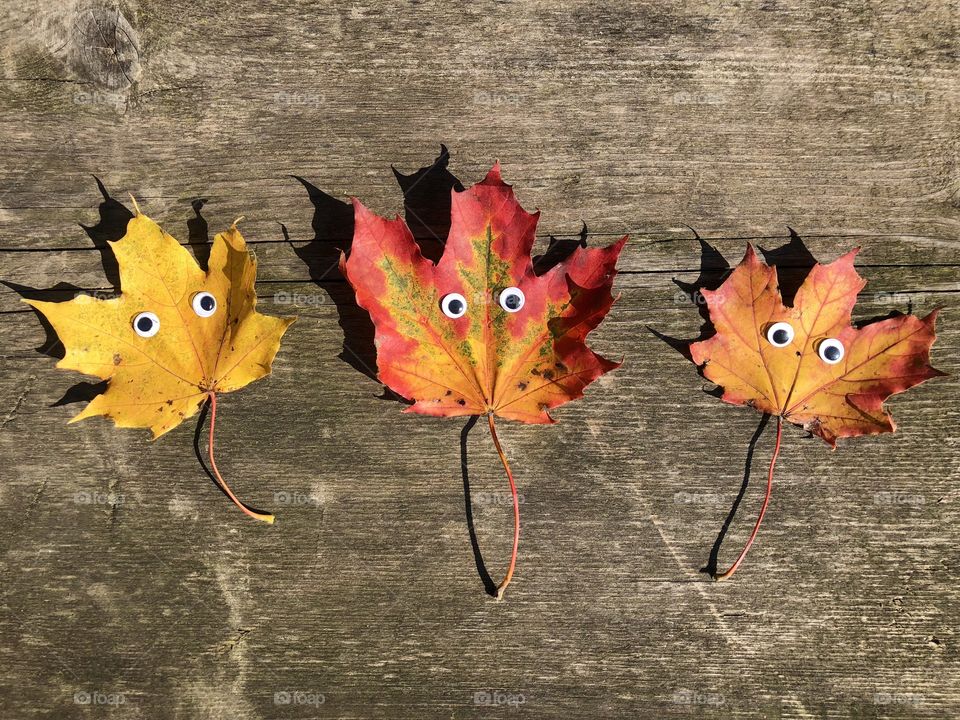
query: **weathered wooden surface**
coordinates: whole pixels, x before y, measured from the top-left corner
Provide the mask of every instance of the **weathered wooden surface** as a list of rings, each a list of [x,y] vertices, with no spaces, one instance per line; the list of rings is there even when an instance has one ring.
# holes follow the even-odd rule
[[[0,628],[0,716],[7,717],[227,718],[638,717],[948,717],[960,715],[958,548],[960,541],[960,368],[958,20],[956,3],[655,3],[461,3],[125,2],[4,3],[0,21],[0,279],[23,286],[110,289],[99,251],[119,211],[99,225],[97,175],[120,202],[133,191],[146,211],[186,242],[206,236],[192,202],[215,233],[241,214],[261,264],[259,289],[265,312],[300,312],[267,379],[223,399],[219,465],[243,497],[278,514],[276,526],[261,526],[237,513],[203,474],[189,423],[156,443],[97,419],[67,427],[79,404],[53,406],[80,377],[54,371],[40,324],[11,288],[0,287],[0,543],[4,562]],[[470,185],[499,157],[525,205],[542,209],[542,233],[572,237],[586,221],[592,242],[631,232],[618,287],[623,297],[594,339],[595,348],[626,363],[557,415],[556,427],[502,427],[522,487],[524,527],[517,577],[503,603],[486,596],[470,544],[461,471],[461,422],[402,415],[342,343],[365,329],[343,283],[323,272],[336,258],[338,207],[293,179],[298,174],[335,199],[355,194],[381,213],[404,210],[391,165],[408,174],[433,160],[442,141],[451,149],[450,172]],[[714,584],[700,573],[739,489],[759,416],[710,398],[692,366],[647,328],[676,337],[695,337],[701,317],[672,280],[695,281],[702,257],[690,225],[735,264],[749,236],[769,248],[787,242],[787,224],[823,259],[862,244],[859,266],[869,281],[856,317],[944,307],[934,364],[952,374],[893,399],[898,434],[847,442],[836,452],[789,429],[770,513],[748,562],[732,583]],[[509,554],[510,516],[505,482],[482,426],[465,440],[474,519],[488,571],[499,578]],[[751,526],[763,483],[752,481],[719,557],[729,563]],[[770,426],[755,445],[754,470],[765,469],[772,442]]]

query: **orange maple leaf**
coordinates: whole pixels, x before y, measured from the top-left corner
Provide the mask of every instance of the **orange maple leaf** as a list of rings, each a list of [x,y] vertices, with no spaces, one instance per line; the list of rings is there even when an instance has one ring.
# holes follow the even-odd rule
[[[935,339],[936,309],[924,318],[904,314],[856,328],[851,322],[851,313],[859,293],[867,283],[854,269],[855,249],[829,264],[815,264],[794,296],[792,307],[783,304],[776,269],[761,261],[750,244],[744,258],[717,290],[702,290],[716,335],[690,345],[691,356],[705,377],[723,388],[723,401],[748,406],[777,417],[776,445],[768,474],[767,493],[753,533],[734,565],[717,579],[725,579],[735,572],[753,541],[769,501],[773,470],[780,447],[783,420],[799,425],[835,447],[838,438],[895,431],[895,423],[883,403],[890,396],[943,373],[929,365],[929,351]]]
[[[934,340],[937,309],[922,319],[912,315],[901,315],[858,328],[851,325],[851,313],[859,292],[867,283],[854,269],[856,248],[828,265],[815,264],[796,294],[792,307],[784,306],[779,289],[776,269],[761,261],[750,245],[742,262],[716,291],[702,290],[716,335],[690,346],[691,356],[709,380],[723,387],[723,401],[746,405],[804,427],[835,447],[838,438],[895,431],[895,423],[882,404],[886,398],[943,373],[929,365],[929,351]]]

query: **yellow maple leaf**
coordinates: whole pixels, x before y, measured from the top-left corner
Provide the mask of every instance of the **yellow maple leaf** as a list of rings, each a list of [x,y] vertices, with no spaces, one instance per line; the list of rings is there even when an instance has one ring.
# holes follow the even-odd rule
[[[110,417],[117,426],[150,428],[155,439],[192,417],[208,399],[215,414],[216,394],[234,391],[268,374],[282,335],[295,318],[272,317],[257,312],[255,288],[256,262],[250,255],[235,222],[228,231],[215,235],[206,273],[198,265],[188,250],[138,209],[121,240],[110,243],[119,267],[122,292],[117,298],[101,299],[82,294],[67,302],[23,300],[45,315],[65,347],[65,354],[56,367],[76,371],[108,381],[107,390],[93,399],[71,422],[98,415]]]

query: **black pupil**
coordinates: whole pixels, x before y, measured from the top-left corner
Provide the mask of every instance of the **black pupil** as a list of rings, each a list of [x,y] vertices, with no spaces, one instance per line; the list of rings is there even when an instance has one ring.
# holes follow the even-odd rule
[[[787,343],[789,339],[789,333],[784,329],[778,329],[774,331],[773,336],[774,342],[779,345],[782,345]]]
[[[505,299],[505,303],[506,307],[512,310],[519,309],[521,303],[519,295],[514,293],[510,293]]]
[[[142,332],[148,332],[152,329],[153,325],[153,320],[148,317],[140,317],[137,322],[137,328]]]
[[[832,345],[824,348],[824,354],[827,359],[831,361],[835,361],[840,359],[840,351],[838,347]]]
[[[215,306],[215,302],[214,298],[210,295],[206,295],[201,297],[199,302],[200,306],[204,311],[209,312],[213,310]]]
[[[448,303],[448,309],[451,314],[455,315],[459,315],[464,309],[464,304],[461,300],[457,299],[451,299]]]

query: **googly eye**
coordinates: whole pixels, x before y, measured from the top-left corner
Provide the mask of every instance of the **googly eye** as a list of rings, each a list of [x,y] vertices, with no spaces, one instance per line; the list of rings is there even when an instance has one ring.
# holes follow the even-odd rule
[[[192,299],[192,307],[196,315],[200,317],[210,317],[216,312],[217,306],[216,298],[210,292],[197,292]]]
[[[767,332],[767,339],[774,347],[784,347],[790,344],[793,340],[795,335],[794,330],[790,324],[785,322],[776,322],[770,326]]]
[[[458,293],[451,293],[444,296],[441,301],[441,310],[446,316],[452,319],[456,319],[461,317],[467,312],[467,302],[465,297]]]
[[[136,315],[133,321],[133,327],[136,334],[142,337],[147,338],[151,337],[157,334],[160,328],[160,321],[157,315],[152,312],[146,311]]]
[[[818,348],[818,354],[821,360],[826,363],[832,365],[839,363],[843,359],[845,352],[843,344],[837,338],[827,338],[819,343]]]
[[[499,304],[504,310],[510,313],[518,312],[524,306],[525,300],[524,294],[518,287],[509,287],[500,292],[499,297]]]

